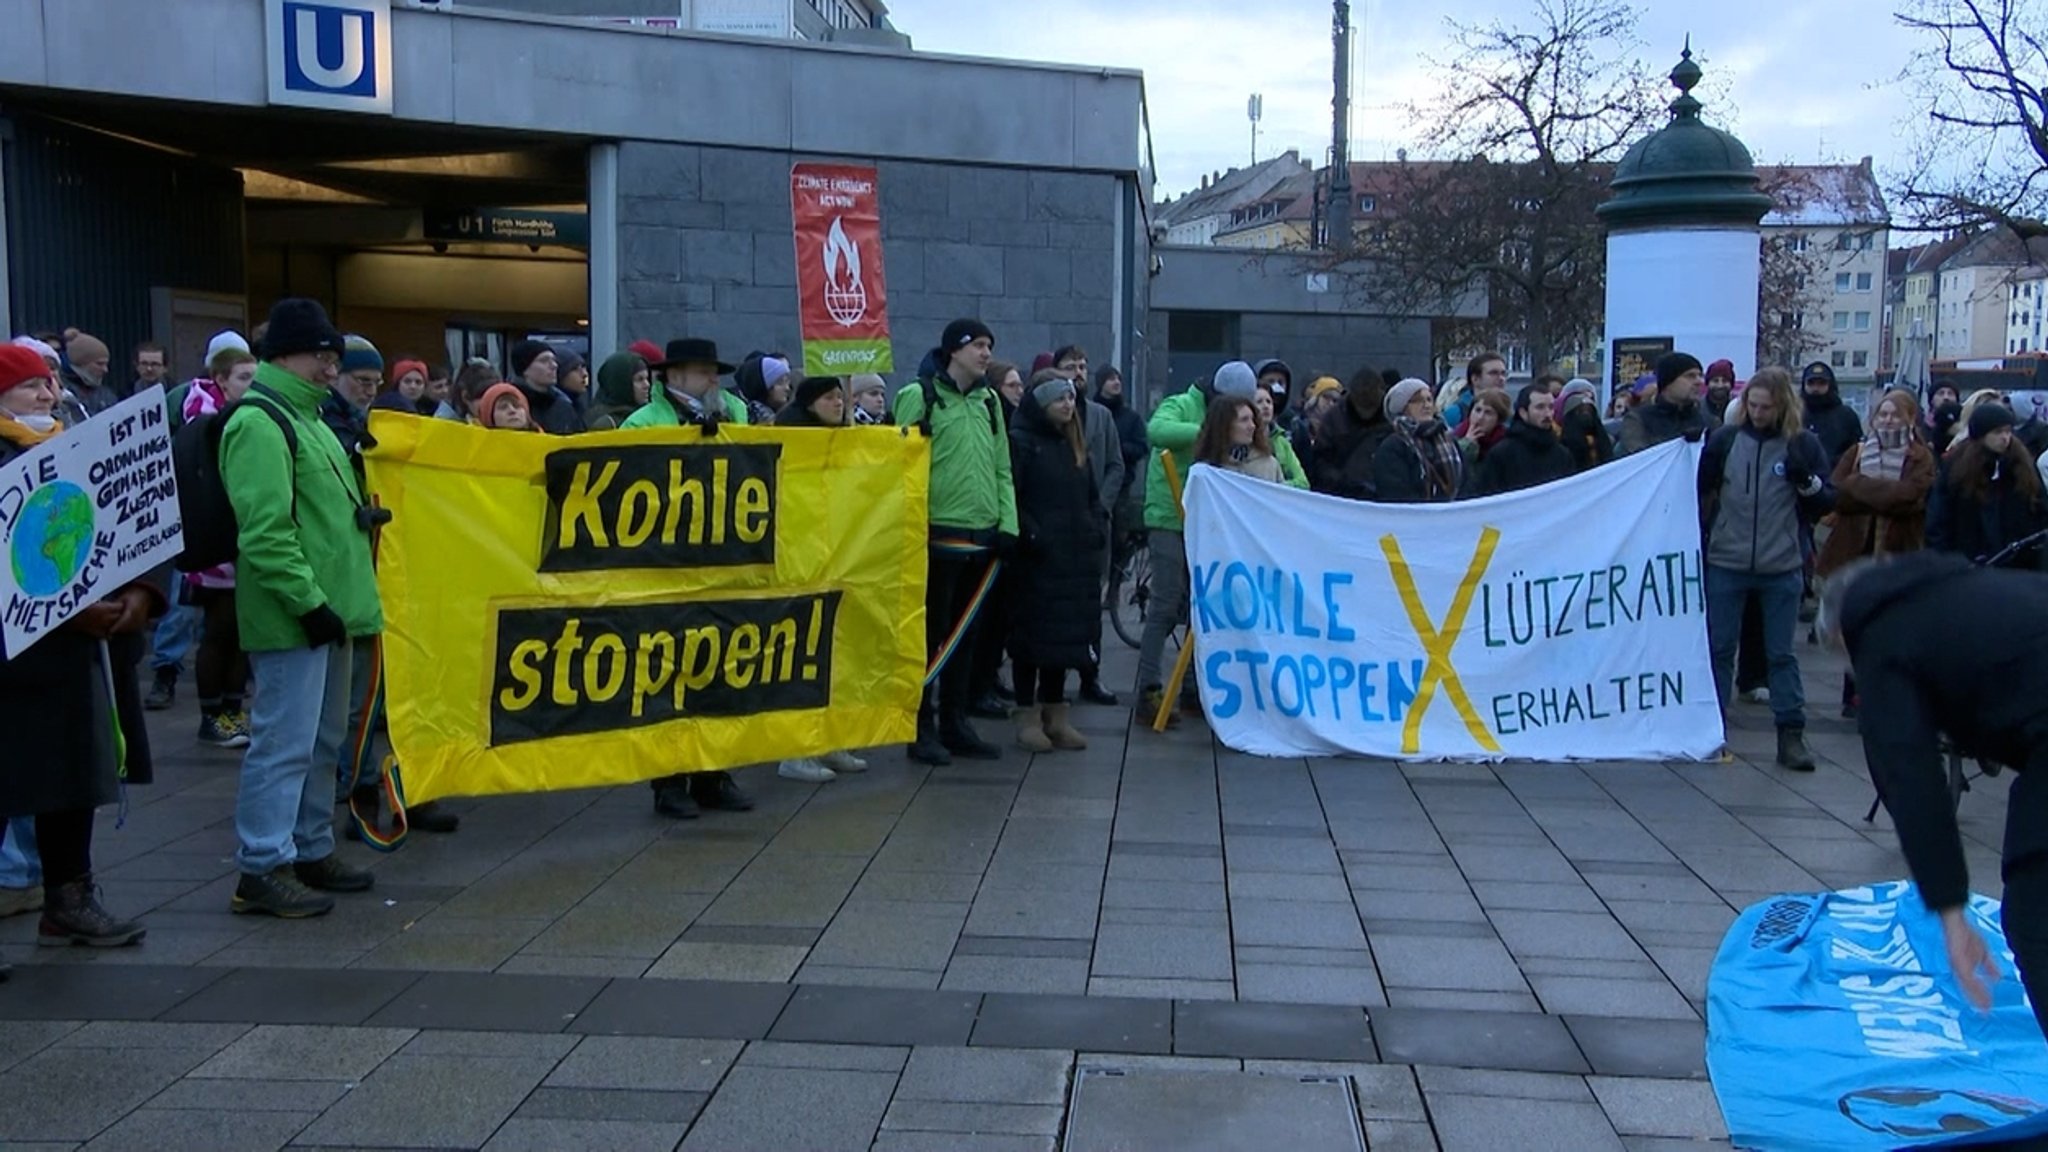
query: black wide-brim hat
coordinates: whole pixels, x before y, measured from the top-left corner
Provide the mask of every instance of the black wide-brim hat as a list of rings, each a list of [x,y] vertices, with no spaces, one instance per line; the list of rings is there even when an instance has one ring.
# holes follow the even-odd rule
[[[718,375],[729,375],[735,372],[735,367],[721,360],[715,342],[707,339],[683,338],[671,340],[667,343],[663,358],[658,362],[649,365],[650,370],[659,371],[668,367],[691,363],[706,363],[715,365]]]

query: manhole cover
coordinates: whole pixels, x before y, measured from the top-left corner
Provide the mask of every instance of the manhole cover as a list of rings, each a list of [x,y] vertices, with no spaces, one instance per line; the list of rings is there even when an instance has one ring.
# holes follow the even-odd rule
[[[1067,1126],[1066,1152],[1241,1152],[1363,1152],[1364,1145],[1349,1081],[1343,1078],[1311,1078],[1243,1073],[1085,1067],[1078,1071]]]

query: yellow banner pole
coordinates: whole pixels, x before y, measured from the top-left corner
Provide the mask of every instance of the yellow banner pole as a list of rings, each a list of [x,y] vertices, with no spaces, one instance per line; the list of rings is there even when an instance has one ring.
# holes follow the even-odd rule
[[[1178,701],[1180,689],[1191,666],[1194,647],[1194,634],[1191,623],[1172,673],[1162,692],[1160,705],[1152,725],[1154,731],[1163,733],[1167,728]],[[1184,521],[1183,489],[1181,480],[1172,451],[1162,450],[1162,464],[1172,498]]]

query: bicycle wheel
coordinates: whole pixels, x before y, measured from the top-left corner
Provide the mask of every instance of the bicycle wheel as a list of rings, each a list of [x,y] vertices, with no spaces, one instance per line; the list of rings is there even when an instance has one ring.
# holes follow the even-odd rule
[[[1113,595],[1110,611],[1113,630],[1126,645],[1136,650],[1141,644],[1150,597],[1150,568],[1149,549],[1141,548],[1132,554],[1120,572],[1112,576],[1111,584]]]

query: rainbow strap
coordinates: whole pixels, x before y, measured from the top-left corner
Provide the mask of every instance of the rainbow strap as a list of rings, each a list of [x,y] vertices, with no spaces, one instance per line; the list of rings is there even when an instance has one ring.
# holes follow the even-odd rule
[[[978,587],[962,615],[930,661],[922,685],[928,688],[938,677],[971,628],[1002,567],[1000,559],[992,559]],[[988,547],[970,541],[954,539],[932,540],[930,547],[936,551],[960,555],[979,555],[991,552]]]
[[[372,768],[375,733],[384,715],[384,682],[382,668],[382,636],[370,640],[371,670],[359,722],[350,735],[348,797],[349,818],[364,842],[378,852],[391,852],[403,843],[408,833],[402,782],[395,755],[386,755],[380,766]],[[368,770],[376,774],[378,789],[394,814],[394,829],[388,834],[379,831],[373,811],[367,818],[358,808],[359,799],[357,789]]]

